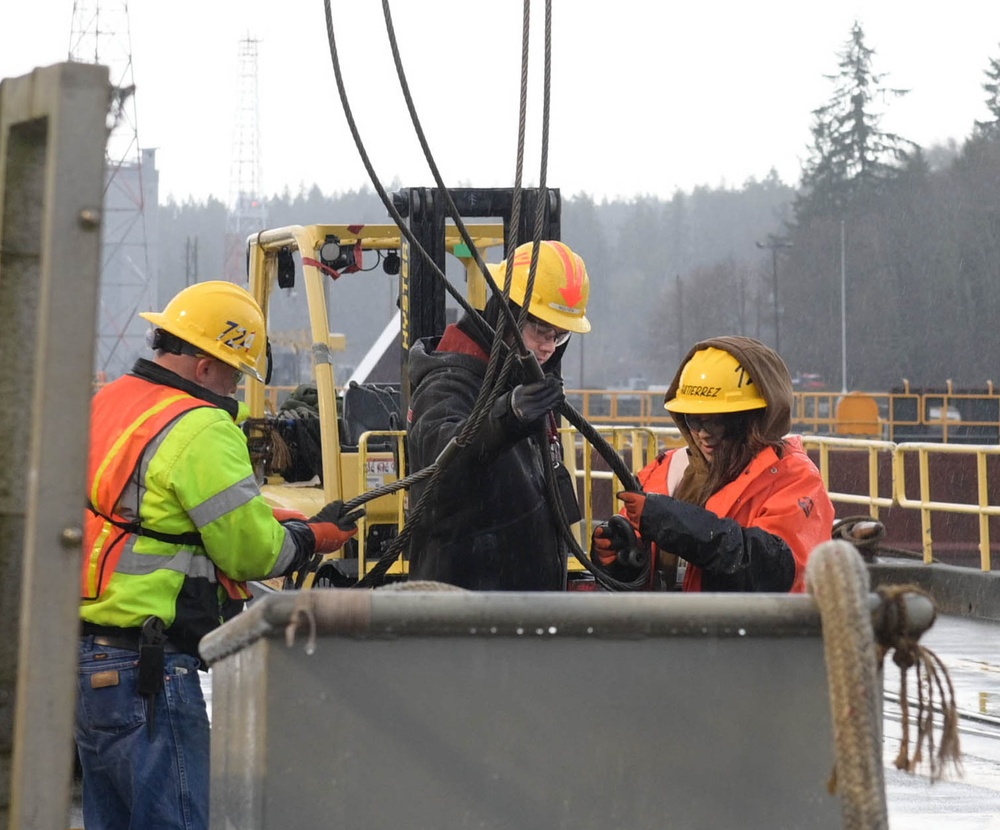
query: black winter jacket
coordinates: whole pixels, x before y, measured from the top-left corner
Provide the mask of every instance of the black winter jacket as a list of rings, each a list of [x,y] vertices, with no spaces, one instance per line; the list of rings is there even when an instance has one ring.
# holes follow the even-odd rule
[[[443,473],[432,501],[415,530],[410,547],[410,579],[441,581],[473,590],[561,590],[565,577],[565,556],[545,494],[544,463],[552,463],[545,418],[525,426],[510,411],[508,394],[503,394],[484,423],[475,445],[467,448]],[[442,338],[425,338],[412,346],[409,357],[411,396],[408,417],[408,449],[411,474],[433,463],[451,438],[460,434],[477,398],[488,363],[478,354],[436,350]],[[462,341],[469,351],[476,351],[473,331],[462,321],[445,333],[450,342]],[[427,485],[423,482],[413,485],[410,495],[411,510]],[[547,372],[557,371],[562,349],[546,363]]]

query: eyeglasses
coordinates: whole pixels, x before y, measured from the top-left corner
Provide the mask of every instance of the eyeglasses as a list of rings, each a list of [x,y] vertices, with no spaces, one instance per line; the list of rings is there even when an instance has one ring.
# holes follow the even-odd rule
[[[538,340],[547,343],[551,343],[556,347],[563,345],[570,339],[571,332],[557,328],[534,318],[528,318],[523,330],[526,331],[530,330],[532,336]]]
[[[693,433],[704,432],[712,436],[720,436],[725,432],[726,424],[725,417],[721,415],[702,416],[690,414],[685,414],[684,419],[686,424]]]
[[[241,370],[233,367],[221,360],[211,355],[195,351],[192,355],[198,358],[208,358],[212,360],[217,364],[222,367],[221,372],[233,372],[233,381],[238,385],[243,382],[245,373]]]

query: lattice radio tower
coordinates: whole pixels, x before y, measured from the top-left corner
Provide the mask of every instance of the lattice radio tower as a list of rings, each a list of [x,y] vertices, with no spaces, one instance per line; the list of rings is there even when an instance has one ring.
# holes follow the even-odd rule
[[[160,309],[155,257],[151,255],[151,236],[155,239],[158,175],[155,166],[155,150],[140,150],[138,137],[128,4],[125,0],[74,0],[69,60],[104,64],[109,67],[112,90],[112,99],[108,119],[109,135],[106,158],[103,241],[97,353],[95,357],[95,370],[99,378],[112,379],[129,371],[136,358],[146,350],[145,336],[148,325],[137,317],[138,312]]]
[[[259,40],[248,36],[239,41],[239,57],[236,119],[230,179],[230,196],[226,227],[224,277],[230,281],[245,285],[247,281],[246,240],[249,235],[266,228],[266,207],[261,190],[260,154],[259,149],[257,65]]]

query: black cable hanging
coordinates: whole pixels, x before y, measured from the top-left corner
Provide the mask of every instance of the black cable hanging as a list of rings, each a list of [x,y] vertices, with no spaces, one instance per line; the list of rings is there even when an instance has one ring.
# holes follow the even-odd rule
[[[381,496],[427,479],[428,484],[403,529],[373,569],[357,585],[363,587],[380,581],[409,541],[412,531],[430,500],[441,472],[452,455],[473,440],[519,357],[523,361],[531,379],[543,378],[541,367],[524,345],[520,332],[527,315],[528,301],[524,302],[519,319],[515,320],[506,301],[512,280],[512,252],[516,244],[516,229],[519,225],[526,111],[530,0],[523,0],[522,68],[518,147],[512,218],[514,236],[507,243],[508,250],[504,289],[499,288],[486,267],[439,173],[417,116],[400,58],[388,1],[383,0],[383,11],[397,73],[417,136],[449,212],[491,290],[504,298],[496,333],[450,283],[441,269],[408,228],[382,186],[364,147],[346,94],[333,27],[330,0],[324,0],[328,40],[339,95],[351,133],[375,190],[402,233],[464,310],[493,341],[487,374],[472,412],[462,432],[441,454],[434,464],[418,473],[366,493],[348,502],[344,507],[353,509]],[[547,166],[551,57],[551,0],[547,0],[545,20],[545,71],[542,162],[539,191],[541,198],[536,200],[535,232],[526,297],[530,298],[533,289],[544,216],[545,177]],[[617,453],[569,403],[564,401],[559,410],[601,454],[627,489],[640,490],[638,482]],[[647,582],[645,575],[634,583],[620,583],[593,566],[571,533],[559,501],[554,507],[561,535],[569,542],[575,556],[602,584],[613,590],[634,590]],[[546,476],[550,507],[553,501],[554,478],[547,465]],[[517,350],[506,347],[504,335],[508,325]],[[496,365],[502,363],[498,376]]]
[[[512,281],[512,252],[516,244],[516,229],[520,224],[520,219],[530,35],[530,0],[524,0],[523,9],[522,60],[519,114],[519,130],[511,224],[515,231],[515,238],[507,239],[508,257],[501,306],[506,313],[500,318],[494,335],[486,372],[474,405],[460,433],[443,451],[432,466],[433,471],[417,503],[410,511],[403,529],[392,542],[371,571],[359,581],[358,588],[378,583],[409,543],[436,491],[450,459],[460,451],[473,444],[513,368],[516,353],[506,347],[506,330],[510,323],[519,354],[534,378],[541,379],[543,372],[534,357],[526,348],[520,334],[529,304],[524,303],[519,319],[514,321],[507,302]],[[478,251],[471,243],[461,217],[441,176],[428,144],[412,99],[399,51],[388,0],[383,0],[383,12],[395,66],[410,116],[426,159],[439,190],[444,196],[449,212],[472,250]],[[545,200],[541,198],[536,201],[536,235],[526,295],[530,297],[536,272]],[[547,136],[548,112],[543,119]],[[539,190],[544,194],[544,180]],[[497,374],[497,367],[502,361],[502,367]]]

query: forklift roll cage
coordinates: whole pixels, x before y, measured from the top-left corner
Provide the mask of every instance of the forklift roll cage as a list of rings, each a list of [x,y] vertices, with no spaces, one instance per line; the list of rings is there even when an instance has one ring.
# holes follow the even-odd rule
[[[399,412],[405,412],[409,394],[406,382],[409,347],[420,338],[440,335],[445,327],[445,288],[424,257],[415,251],[396,225],[333,224],[285,227],[261,231],[247,239],[248,286],[267,318],[273,291],[295,285],[305,291],[309,322],[308,328],[319,415],[319,441],[321,449],[321,486],[292,486],[272,476],[260,486],[272,506],[298,509],[312,516],[325,504],[336,499],[348,500],[378,486],[395,481],[406,468],[404,439],[386,423],[386,429],[365,432],[356,443],[346,441],[352,431],[343,427],[333,362],[333,350],[342,347],[342,336],[331,332],[327,299],[329,279],[357,269],[359,255],[365,251],[398,252],[401,361]],[[393,203],[416,240],[443,272],[450,253],[466,266],[468,302],[477,309],[485,307],[488,287],[455,225],[450,220],[444,199],[435,188],[404,188],[392,195]],[[458,188],[449,193],[462,218],[493,220],[483,224],[466,224],[469,234],[480,255],[512,238],[513,189],[507,188]],[[329,556],[330,561],[358,557],[358,571],[339,565],[339,571],[350,579],[365,571],[367,559],[365,547],[382,544],[402,526],[404,490],[368,502],[356,545]],[[561,206],[559,190],[546,191],[542,239],[559,239]],[[531,240],[539,190],[524,189],[516,240]],[[251,419],[265,419],[266,385],[247,378],[246,397]],[[397,562],[390,574],[405,573],[405,563]],[[368,438],[381,438],[381,447],[369,447]],[[300,258],[301,276],[296,275],[295,252]],[[334,261],[328,257],[339,249],[344,255]]]

